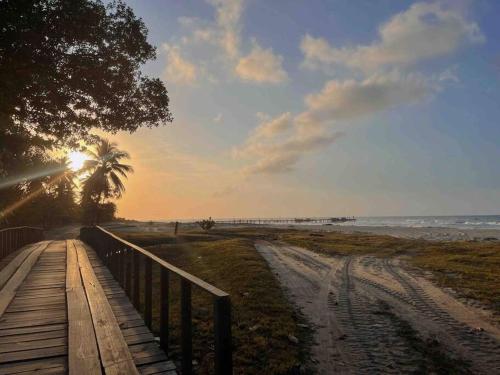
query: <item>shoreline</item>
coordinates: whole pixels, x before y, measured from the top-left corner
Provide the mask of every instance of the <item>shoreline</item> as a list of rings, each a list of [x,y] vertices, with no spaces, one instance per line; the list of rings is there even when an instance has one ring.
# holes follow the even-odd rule
[[[279,226],[282,228],[291,227],[303,230],[311,230],[329,232],[337,232],[350,234],[358,232],[379,235],[387,235],[399,238],[416,239],[421,239],[433,241],[455,241],[494,240],[492,241],[500,240],[500,229],[479,229],[471,228],[463,229],[447,227],[415,227],[393,226],[368,226],[346,225],[337,225],[299,225]]]

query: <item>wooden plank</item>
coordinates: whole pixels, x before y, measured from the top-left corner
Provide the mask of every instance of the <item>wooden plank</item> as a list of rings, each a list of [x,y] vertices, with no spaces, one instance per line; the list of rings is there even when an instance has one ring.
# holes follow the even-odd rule
[[[0,316],[2,316],[10,303],[16,294],[17,290],[29,273],[41,254],[47,247],[50,244],[44,242],[29,254],[24,261],[18,268],[9,280],[5,284],[2,290],[0,290]]]
[[[67,299],[68,319],[68,366],[70,374],[101,374],[101,367],[95,332],[89,307],[84,289],[82,284],[78,259],[74,242],[67,240],[67,247],[66,295]]]
[[[0,364],[0,375],[13,374],[42,373],[45,371],[53,369],[57,369],[64,373],[66,372],[66,358],[63,356],[49,358],[39,359],[28,361],[13,363]]]
[[[3,327],[1,327],[0,332],[0,336],[3,337],[11,335],[15,335],[22,334],[31,333],[46,332],[54,330],[59,330],[67,328],[65,324],[56,324],[54,325],[47,325],[35,327],[28,327],[13,329],[3,329]]]
[[[50,331],[37,333],[19,334],[11,335],[7,336],[3,336],[0,330],[0,344],[13,343],[17,343],[27,341],[32,341],[46,339],[58,338],[62,337],[66,337],[66,330],[58,330],[54,331]],[[136,335],[130,335],[133,337]]]
[[[136,335],[129,335],[125,336],[125,339],[128,345],[141,344],[152,342],[154,342],[154,337],[150,332],[142,334]]]
[[[106,374],[139,374],[125,340],[108,301],[102,288],[93,270],[84,247],[80,242],[74,241],[75,245],[83,283],[87,297],[97,338],[102,364]]]
[[[19,329],[29,327],[32,329],[36,328],[37,326],[58,324],[67,322],[66,317],[47,317],[47,318],[28,320],[18,321],[14,320],[7,322],[3,322],[1,325],[1,329],[10,329],[14,328]]]
[[[0,353],[7,353],[28,350],[61,346],[67,346],[67,341],[66,337],[60,337],[58,338],[54,338],[38,340],[30,341],[19,341],[14,343],[0,344]]]
[[[38,247],[43,245],[39,244],[33,244],[29,245],[24,249],[19,252],[20,253],[0,271],[0,288],[2,288],[5,284],[15,272],[24,261],[29,254]]]
[[[140,367],[140,371],[142,375],[149,375],[156,374],[168,371],[175,371],[176,368],[174,363],[171,361],[166,361],[164,362],[145,365],[144,365]]]
[[[32,359],[49,357],[54,356],[66,355],[67,351],[67,346],[56,346],[58,347],[40,348],[29,350],[21,351],[10,353],[0,353],[0,363],[8,362],[12,362]]]

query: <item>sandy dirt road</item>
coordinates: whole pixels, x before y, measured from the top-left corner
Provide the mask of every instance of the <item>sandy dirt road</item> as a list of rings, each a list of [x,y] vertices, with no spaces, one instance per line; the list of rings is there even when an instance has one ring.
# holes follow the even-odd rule
[[[435,354],[451,359],[455,365],[458,358],[468,364],[459,368],[465,373],[500,374],[500,329],[489,323],[487,312],[463,304],[415,272],[409,271],[399,259],[381,259],[369,256],[351,257],[327,257],[305,249],[276,242],[258,241],[255,245],[277,275],[288,296],[297,306],[315,329],[315,343],[312,349],[313,358],[321,374],[425,373]]]

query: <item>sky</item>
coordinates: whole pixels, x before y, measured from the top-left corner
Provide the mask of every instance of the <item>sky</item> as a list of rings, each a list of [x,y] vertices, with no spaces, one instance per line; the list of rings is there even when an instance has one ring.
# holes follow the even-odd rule
[[[135,173],[128,178],[126,195],[117,202],[119,216],[133,219],[157,220],[219,217],[342,216],[500,214],[500,89],[500,1],[459,1],[327,0],[290,1],[246,0],[126,0],[149,29],[148,41],[157,47],[157,59],[141,67],[144,74],[162,78],[169,92],[174,122],[154,129],[142,129],[133,134],[119,133],[110,137],[131,154]]]

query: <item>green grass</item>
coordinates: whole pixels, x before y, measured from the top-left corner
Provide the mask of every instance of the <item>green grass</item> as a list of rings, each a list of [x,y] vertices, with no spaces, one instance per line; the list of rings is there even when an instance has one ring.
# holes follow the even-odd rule
[[[306,361],[311,333],[297,325],[302,319],[285,297],[277,280],[265,261],[255,249],[251,239],[230,235],[222,236],[216,233],[200,233],[195,231],[176,238],[164,233],[119,233],[120,236],[141,246],[149,246],[148,249],[173,264],[230,293],[232,305],[232,328],[234,351],[233,355],[235,374],[289,374]],[[193,303],[194,356],[198,364],[199,373],[210,373],[213,366],[213,330],[212,299],[205,293],[194,287],[192,299]],[[180,320],[179,305],[179,281],[172,275],[171,292],[171,334],[172,348],[174,353],[179,351]],[[299,337],[299,346],[290,342],[288,335]],[[155,270],[153,286],[159,279],[159,271]],[[154,316],[158,317],[158,307],[154,306]],[[158,290],[154,289],[153,293],[157,294]],[[154,323],[157,328],[157,318]]]

